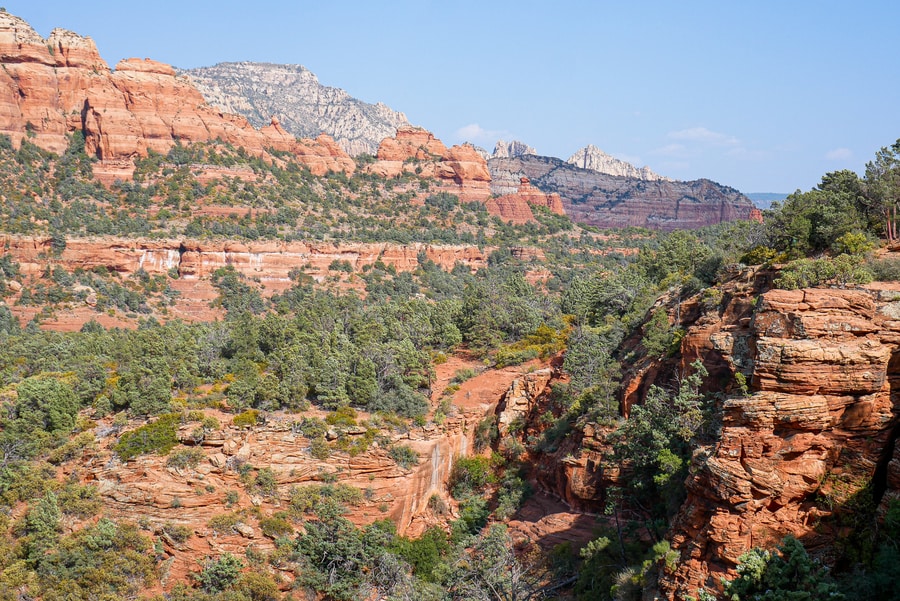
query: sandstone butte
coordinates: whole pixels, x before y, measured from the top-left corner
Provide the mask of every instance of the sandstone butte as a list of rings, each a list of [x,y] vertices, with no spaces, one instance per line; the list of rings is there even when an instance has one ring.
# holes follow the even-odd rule
[[[894,444],[900,432],[895,420],[900,402],[900,283],[876,283],[853,290],[835,289],[771,290],[772,272],[743,270],[722,286],[723,300],[714,307],[695,297],[680,305],[679,323],[686,331],[678,356],[665,362],[645,360],[632,367],[624,382],[625,409],[642,399],[650,385],[674,381],[697,358],[708,368],[710,386],[733,390],[722,406],[723,424],[718,440],[694,453],[686,498],[673,523],[670,540],[680,559],[676,571],[660,575],[660,598],[681,599],[697,595],[698,589],[721,590],[721,577],[733,578],[740,555],[755,547],[771,548],[788,535],[796,536],[812,552],[828,547],[847,534],[831,519],[854,494],[874,494],[876,503],[900,496],[900,445]],[[562,466],[541,460],[538,478],[544,488],[555,491],[573,508],[596,512],[604,507],[606,490],[617,483],[621,468],[606,458],[613,452],[605,440],[608,428],[588,423],[580,437],[555,455]],[[745,375],[750,389],[743,395],[736,384],[736,373]],[[665,305],[674,324],[675,303]]]
[[[171,66],[147,59],[125,59],[112,71],[99,54],[93,40],[62,29],[54,29],[46,41],[23,20],[6,12],[0,13],[0,133],[8,135],[16,147],[26,138],[43,149],[58,153],[64,152],[68,144],[67,136],[76,130],[84,133],[86,151],[101,160],[97,171],[107,178],[129,176],[133,166],[130,161],[151,151],[165,153],[176,143],[206,142],[218,139],[244,149],[253,156],[267,156],[268,149],[293,153],[316,174],[323,175],[330,170],[352,173],[356,164],[329,136],[322,135],[315,139],[294,139],[274,118],[270,125],[257,130],[243,117],[222,112],[211,107],[185,77],[178,77]]]
[[[447,147],[429,131],[419,127],[406,126],[398,129],[395,137],[383,139],[379,147],[375,162],[367,166],[367,172],[388,178],[397,177],[406,173],[439,180],[438,191],[445,191],[455,194],[465,202],[477,201],[484,202],[491,196],[490,185],[491,177],[485,160],[473,146],[467,144]]]

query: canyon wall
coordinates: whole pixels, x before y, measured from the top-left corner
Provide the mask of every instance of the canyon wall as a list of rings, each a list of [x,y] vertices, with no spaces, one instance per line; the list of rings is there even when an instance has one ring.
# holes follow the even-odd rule
[[[10,281],[10,288],[17,292],[42,280],[46,270],[58,266],[71,273],[78,269],[88,270],[104,268],[121,276],[124,285],[139,269],[151,276],[168,275],[167,286],[177,294],[169,300],[164,312],[154,311],[154,316],[163,320],[178,318],[188,321],[214,320],[223,317],[223,310],[214,304],[220,293],[212,284],[211,276],[217,269],[231,266],[265,297],[290,289],[294,282],[291,277],[293,271],[305,274],[320,284],[364,291],[365,284],[357,274],[378,261],[401,272],[417,269],[420,253],[448,271],[459,262],[473,270],[484,266],[492,249],[458,245],[398,244],[378,243],[252,242],[211,241],[115,238],[71,238],[61,252],[54,253],[50,238],[3,236],[0,241],[5,252],[19,265],[21,275],[18,281]],[[87,321],[96,320],[106,327],[136,327],[137,317],[114,312],[101,312],[95,309],[96,291],[87,290],[88,294],[83,302],[72,302],[54,311],[52,317],[41,319],[42,327],[66,331],[79,329]],[[11,309],[23,325],[40,312],[40,306],[22,306],[12,297],[7,299]],[[349,264],[353,272],[334,282],[330,281],[336,274],[329,269],[335,261]]]
[[[840,519],[844,512],[856,513],[860,498],[877,506],[900,494],[900,456],[896,443],[900,413],[900,286],[895,282],[877,283],[853,289],[820,288],[789,291],[770,289],[772,272],[750,270],[738,273],[720,287],[722,298],[717,304],[695,297],[680,305],[680,325],[686,329],[679,356],[664,362],[643,360],[633,365],[624,385],[624,407],[641,400],[650,384],[665,384],[684,372],[695,359],[703,361],[709,372],[707,388],[728,393],[718,407],[723,425],[714,443],[695,450],[687,484],[687,497],[675,519],[669,539],[681,558],[676,571],[662,573],[659,586],[665,598],[696,597],[698,589],[719,590],[722,577],[733,578],[740,555],[755,547],[771,548],[789,534],[799,539],[814,554],[828,549],[848,534]],[[743,374],[749,386],[743,393],[736,375]],[[585,464],[584,479],[592,474]],[[674,320],[674,304],[667,308]],[[591,459],[602,462],[602,454]]]
[[[733,331],[711,336],[687,331],[685,361],[694,353],[702,357],[715,355],[751,376],[749,395],[736,394],[724,402],[722,431],[715,448],[696,454],[687,486],[689,495],[676,520],[672,538],[673,547],[681,553],[682,562],[675,573],[664,575],[661,585],[669,595],[694,594],[701,584],[714,589],[721,575],[731,575],[740,555],[753,547],[770,547],[791,533],[814,552],[846,535],[832,518],[856,495],[870,496],[875,504],[900,493],[900,456],[895,449],[900,402],[900,286],[894,285],[848,290],[837,289],[771,290],[761,295],[743,340],[740,323]]]

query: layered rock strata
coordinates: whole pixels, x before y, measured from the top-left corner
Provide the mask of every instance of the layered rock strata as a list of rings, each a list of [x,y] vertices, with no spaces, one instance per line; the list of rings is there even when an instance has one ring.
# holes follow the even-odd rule
[[[376,161],[366,167],[368,172],[391,179],[407,173],[424,178],[433,178],[438,181],[437,190],[455,194],[465,202],[477,201],[483,202],[491,196],[491,176],[485,160],[473,146],[466,144],[447,147],[431,133],[424,129],[415,127],[401,127],[394,137],[384,139],[379,147]]]
[[[837,289],[771,290],[759,296],[754,313],[727,308],[731,304],[745,305],[752,297],[737,295],[724,303],[724,310],[738,319],[727,324],[708,313],[688,329],[682,347],[685,363],[698,356],[715,368],[718,381],[739,372],[749,376],[751,390],[746,396],[737,390],[724,402],[722,431],[716,444],[695,454],[687,485],[688,497],[676,519],[671,541],[682,557],[676,572],[662,575],[661,586],[668,599],[696,595],[699,588],[717,589],[722,576],[732,577],[740,555],[754,547],[772,547],[789,533],[814,551],[844,536],[831,518],[841,513],[843,504],[856,495],[871,495],[875,504],[900,494],[900,455],[895,448],[900,410],[900,287],[844,290]]]

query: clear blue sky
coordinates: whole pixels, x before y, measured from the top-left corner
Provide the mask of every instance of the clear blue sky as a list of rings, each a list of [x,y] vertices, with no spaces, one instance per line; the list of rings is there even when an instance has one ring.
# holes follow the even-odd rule
[[[450,144],[467,140],[491,150],[497,138],[522,140],[542,154],[564,158],[590,143],[618,157],[678,179],[709,178],[747,192],[786,192],[813,187],[825,172],[847,168],[861,173],[876,151],[900,138],[900,2],[890,0],[831,1],[827,0],[675,1],[399,1],[148,0],[144,1],[0,0],[8,11],[25,19],[44,37],[59,26],[93,38],[110,66],[125,57],[148,57],[184,68],[241,60],[303,64],[324,84],[337,87],[366,102],[383,102]]]

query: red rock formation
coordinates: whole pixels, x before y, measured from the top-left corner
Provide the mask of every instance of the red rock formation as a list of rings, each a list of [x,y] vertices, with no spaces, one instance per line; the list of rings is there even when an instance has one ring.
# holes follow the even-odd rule
[[[16,146],[27,137],[40,147],[58,153],[67,149],[67,134],[80,130],[84,132],[86,152],[113,163],[117,175],[128,175],[128,166],[121,164],[123,160],[146,155],[149,150],[165,153],[177,142],[205,142],[218,139],[242,148],[253,156],[265,156],[268,148],[293,153],[317,175],[323,175],[329,170],[353,173],[355,162],[325,135],[313,140],[296,140],[274,122],[258,131],[243,117],[223,113],[209,106],[187,78],[178,77],[172,67],[152,60],[129,59],[121,61],[113,73],[100,57],[92,40],[58,28],[45,41],[23,20],[7,13],[0,14],[0,126],[0,133],[9,135]]]
[[[502,220],[518,224],[522,224],[535,221],[534,215],[528,203],[515,195],[508,195],[488,199],[484,204],[489,214],[499,216]]]
[[[377,156],[377,161],[367,167],[367,171],[384,177],[397,177],[404,173],[414,173],[422,177],[439,179],[438,191],[445,191],[458,195],[462,201],[485,201],[490,195],[490,176],[485,159],[470,145],[459,145],[448,148],[429,131],[416,127],[399,128],[394,138],[386,138],[380,145]]]
[[[535,221],[530,206],[543,206],[549,208],[554,213],[560,215],[566,215],[559,194],[555,193],[546,194],[531,185],[530,180],[526,177],[521,177],[518,192],[489,199],[485,203],[487,210],[490,214],[499,216],[503,220],[519,224]]]

